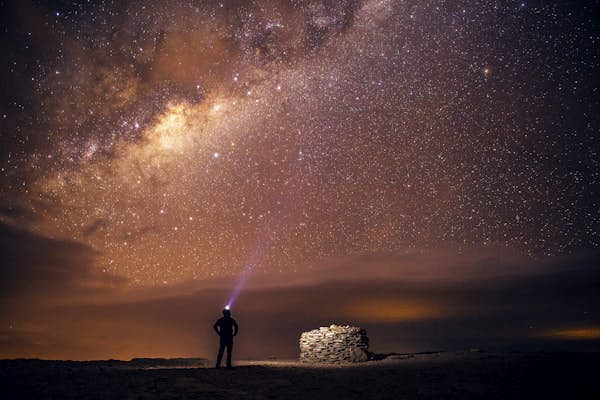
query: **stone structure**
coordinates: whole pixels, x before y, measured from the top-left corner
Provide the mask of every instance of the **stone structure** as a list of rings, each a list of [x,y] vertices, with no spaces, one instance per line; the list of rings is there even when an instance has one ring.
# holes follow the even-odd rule
[[[348,362],[360,362],[367,361],[369,357],[368,348],[368,338],[365,330],[359,327],[332,325],[328,327],[323,327],[307,332],[302,333],[300,339],[300,361],[307,362],[333,363]]]

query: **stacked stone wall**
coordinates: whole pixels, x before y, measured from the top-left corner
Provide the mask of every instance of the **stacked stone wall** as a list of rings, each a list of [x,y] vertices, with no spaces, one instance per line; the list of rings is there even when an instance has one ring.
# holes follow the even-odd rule
[[[300,339],[300,361],[304,362],[325,363],[360,362],[367,361],[369,357],[368,348],[369,341],[365,330],[359,327],[334,325],[329,326],[302,333]]]

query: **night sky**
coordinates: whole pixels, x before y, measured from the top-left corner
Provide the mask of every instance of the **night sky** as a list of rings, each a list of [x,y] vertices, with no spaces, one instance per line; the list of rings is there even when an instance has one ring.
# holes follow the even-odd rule
[[[0,245],[5,256],[0,277],[0,355],[69,357],[213,354],[203,325],[211,326],[240,276],[250,276],[245,315],[267,316],[292,338],[272,353],[292,354],[300,330],[334,322],[356,322],[378,333],[384,324],[393,324],[397,332],[407,332],[407,321],[427,321],[454,338],[445,342],[439,331],[430,343],[400,343],[382,334],[379,341],[394,349],[457,345],[459,338],[481,339],[495,331],[493,318],[506,317],[502,339],[551,337],[599,340],[600,154],[600,6],[597,1],[326,1],[0,1]],[[186,347],[165,339],[156,348],[157,335],[177,337],[169,328],[190,336]],[[341,308],[323,309],[325,290],[338,295]],[[140,340],[141,326],[157,334]],[[479,326],[486,312],[492,322]],[[300,314],[296,321],[285,310]]]

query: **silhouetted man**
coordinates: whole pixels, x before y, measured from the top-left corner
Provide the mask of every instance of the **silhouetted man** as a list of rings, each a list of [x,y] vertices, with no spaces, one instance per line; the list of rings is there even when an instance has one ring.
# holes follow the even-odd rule
[[[220,368],[221,363],[224,350],[227,348],[227,360],[226,362],[227,368],[232,368],[231,360],[232,356],[233,336],[236,336],[238,331],[238,326],[235,320],[231,316],[231,311],[227,308],[223,310],[223,317],[217,320],[213,327],[214,329],[220,337],[220,344],[218,356],[216,364],[216,368]]]

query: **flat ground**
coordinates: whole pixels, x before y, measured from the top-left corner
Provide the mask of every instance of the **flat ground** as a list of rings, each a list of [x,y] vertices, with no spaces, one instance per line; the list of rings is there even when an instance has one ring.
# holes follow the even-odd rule
[[[149,360],[134,362],[99,361],[91,362],[45,361],[35,360],[0,360],[0,397],[4,399],[202,399],[371,399],[426,399],[430,398],[459,399],[490,399],[541,398],[600,399],[600,353],[516,353],[458,352],[393,356],[382,360],[347,366],[319,366],[302,364],[292,361],[253,361],[239,362],[233,370],[208,368],[204,360]]]

